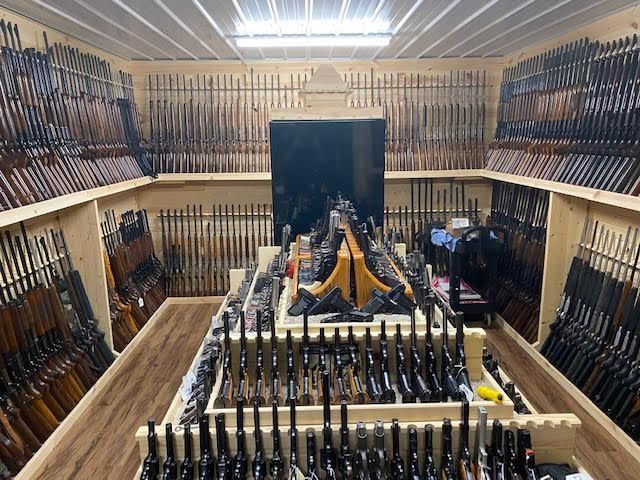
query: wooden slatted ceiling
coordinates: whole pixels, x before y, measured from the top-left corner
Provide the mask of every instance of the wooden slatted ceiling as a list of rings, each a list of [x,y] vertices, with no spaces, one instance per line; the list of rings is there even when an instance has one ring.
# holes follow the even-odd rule
[[[504,56],[534,44],[546,41],[616,12],[640,4],[638,0],[309,0],[0,0],[0,5],[126,59],[148,60],[201,59],[236,59],[247,60],[270,59],[358,59]],[[246,32],[243,26],[248,24],[274,28],[276,32],[285,32],[295,24],[305,33],[320,29],[333,34],[357,33],[354,29],[362,28],[373,29],[370,33],[387,33],[393,35],[389,46],[382,48],[363,47],[310,48],[298,47],[286,48],[238,49],[235,44],[235,37]]]

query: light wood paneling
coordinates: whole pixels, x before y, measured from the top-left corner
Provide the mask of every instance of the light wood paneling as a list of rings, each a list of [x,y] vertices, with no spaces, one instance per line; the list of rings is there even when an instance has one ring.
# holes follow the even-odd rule
[[[113,349],[113,340],[111,332],[111,324],[105,264],[102,252],[102,243],[99,222],[97,200],[63,211],[60,216],[60,225],[64,232],[75,267],[79,272],[82,278],[99,327],[106,333],[105,338],[109,346]]]
[[[550,196],[548,214],[543,277],[542,281],[538,338],[539,343],[543,343],[549,332],[549,325],[556,319],[556,313],[564,287],[572,259],[576,254],[580,237],[586,218],[588,202],[552,192]]]
[[[476,71],[486,70],[486,116],[484,134],[485,141],[489,142],[494,136],[496,121],[496,112],[503,65],[503,58],[434,58],[434,59],[355,61],[340,60],[330,61],[284,61],[280,62],[266,61],[245,62],[233,61],[156,61],[152,62],[138,61],[130,61],[127,69],[134,77],[135,96],[141,111],[143,129],[148,135],[149,129],[149,106],[148,75],[165,74],[184,74],[187,81],[197,74],[204,75],[231,74],[235,76],[249,75],[252,68],[256,75],[280,75],[282,85],[291,86],[290,75],[294,74],[294,86],[297,90],[297,74],[306,75],[310,78],[312,69],[327,63],[333,65],[341,77],[359,73],[369,75],[373,67],[375,77],[386,75],[389,83],[389,74],[413,74],[415,80],[416,74],[425,75],[447,75],[447,83],[449,71],[465,70]]]

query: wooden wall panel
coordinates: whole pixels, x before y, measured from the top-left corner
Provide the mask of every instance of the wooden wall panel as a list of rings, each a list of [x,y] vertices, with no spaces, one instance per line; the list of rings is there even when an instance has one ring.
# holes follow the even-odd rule
[[[423,75],[448,75],[450,70],[486,70],[486,106],[485,139],[488,143],[493,137],[496,123],[496,113],[503,62],[501,58],[480,59],[476,58],[444,58],[442,59],[350,61],[284,61],[280,62],[264,61],[242,63],[238,61],[156,61],[152,62],[132,61],[128,63],[128,71],[134,76],[135,96],[140,108],[143,130],[148,136],[149,130],[149,110],[148,75],[177,74],[185,74],[187,82],[192,78],[197,74],[214,75],[219,74],[248,75],[252,68],[255,74],[280,75],[282,85],[291,85],[290,74],[294,74],[294,87],[297,87],[297,75],[310,77],[312,70],[324,63],[331,63],[341,76],[360,73],[369,75],[373,67],[375,77],[386,75],[389,83],[389,74],[404,73],[408,77],[411,73]]]

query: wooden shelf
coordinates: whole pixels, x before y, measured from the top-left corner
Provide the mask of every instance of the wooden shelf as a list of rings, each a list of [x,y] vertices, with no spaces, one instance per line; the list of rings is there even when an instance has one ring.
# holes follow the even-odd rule
[[[156,181],[151,177],[143,177],[97,188],[73,193],[33,204],[5,211],[0,213],[0,227],[3,227],[68,208],[83,204],[97,199],[117,194],[147,185]]]
[[[159,174],[156,182],[163,183],[180,183],[195,182],[199,181],[203,182],[222,181],[271,181],[271,172],[238,173],[234,172],[235,173],[179,173]]]
[[[615,193],[601,190],[551,181],[486,170],[482,170],[482,175],[484,178],[533,187],[544,190],[570,196],[634,211],[640,211],[640,197],[624,194]]]
[[[258,173],[190,173],[160,174],[158,178],[144,177],[83,191],[5,211],[0,213],[0,227],[3,227],[89,202],[98,199],[108,197],[156,183],[165,184],[185,184],[191,182],[271,182],[271,172],[260,172]],[[533,187],[602,204],[638,212],[640,208],[640,197],[610,192],[562,183],[479,169],[462,170],[404,171],[385,171],[385,180],[405,180],[425,178],[485,179],[494,180]]]
[[[455,170],[430,170],[408,171],[385,171],[385,180],[405,180],[423,178],[483,178],[485,170],[481,169],[459,169]]]

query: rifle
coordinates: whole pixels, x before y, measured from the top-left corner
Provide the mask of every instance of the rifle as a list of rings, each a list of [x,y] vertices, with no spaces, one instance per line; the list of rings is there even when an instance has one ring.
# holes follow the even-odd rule
[[[143,462],[143,471],[140,478],[143,480],[146,479],[156,479],[159,473],[159,459],[157,455],[157,438],[155,432],[155,418],[148,418],[148,432],[147,436],[148,448],[148,453]]]
[[[294,393],[290,391],[289,394],[290,420],[290,430],[289,434],[290,450],[290,455],[289,478],[297,478],[298,469],[297,455],[298,439],[297,441],[298,432],[296,426],[296,405],[297,397]]]
[[[504,433],[504,457],[506,478],[517,480],[524,480],[520,474],[516,464],[517,456],[515,441],[515,437],[512,431],[506,430]]]
[[[302,364],[302,369],[300,382],[301,388],[300,397],[299,399],[302,405],[306,406],[315,404],[312,393],[312,381],[310,375],[310,351],[308,331],[308,310],[305,308],[303,312],[303,336],[301,348]]]
[[[369,467],[371,456],[368,447],[368,434],[364,422],[358,421],[356,428],[356,434],[357,440],[356,453],[354,457],[354,469],[357,480],[369,480],[370,476]]]
[[[224,351],[222,368],[223,374],[222,383],[218,397],[217,402],[222,408],[229,408],[233,393],[232,362],[232,357],[230,336],[229,315],[228,311],[223,312],[224,344]]]
[[[248,355],[246,342],[245,325],[245,318],[244,311],[240,310],[240,349],[238,386],[237,391],[237,397],[242,398],[248,401],[249,397],[249,382],[247,370],[248,368]]]
[[[448,325],[449,321],[448,316],[448,311],[446,307],[442,308],[443,318],[443,329],[442,336],[441,359],[441,373],[440,377],[443,385],[442,401],[447,401],[447,398],[451,398],[451,400],[455,401],[460,399],[461,394],[457,380],[453,377],[453,361],[450,354],[448,344],[449,339],[448,334]]]
[[[400,427],[397,419],[393,419],[391,428],[392,436],[392,447],[391,470],[391,480],[404,480],[405,476],[404,465],[404,460],[400,454],[400,441],[399,437],[400,433]]]
[[[321,467],[326,473],[326,478],[335,480],[336,476],[337,461],[336,452],[332,445],[332,434],[330,416],[330,397],[325,393],[329,391],[329,372],[325,369],[322,373],[322,383],[325,394],[323,397],[323,445],[320,452],[320,463]]]
[[[375,403],[379,403],[382,397],[382,393],[376,378],[374,356],[371,344],[371,332],[370,327],[367,327],[365,337],[365,360],[366,382],[366,392],[369,398]]]
[[[316,386],[318,394],[317,395],[318,402],[324,402],[324,397],[327,396],[331,397],[330,391],[324,389],[323,379],[322,378],[323,372],[327,369],[326,352],[325,339],[324,332],[324,328],[320,328],[319,335],[319,342],[318,365],[316,369]]]
[[[287,329],[287,350],[286,354],[287,362],[287,381],[288,399],[290,402],[292,398],[298,399],[296,376],[296,373],[294,359],[294,355],[292,343],[291,331]]]
[[[263,449],[262,440],[262,433],[260,427],[259,409],[260,403],[257,395],[254,399],[254,428],[255,450],[254,458],[252,462],[252,470],[253,478],[257,480],[265,479],[267,475],[267,470],[266,461]]]
[[[474,455],[474,474],[476,480],[492,480],[492,472],[494,472],[489,465],[489,456],[486,445],[487,412],[484,407],[478,407],[478,420],[476,430],[476,445]]]
[[[400,324],[396,324],[396,369],[398,384],[398,389],[402,397],[403,403],[415,403],[416,399],[416,395],[411,388],[411,383],[407,374],[406,367],[406,356],[404,350],[400,328]]]
[[[240,396],[237,397],[236,414],[237,419],[236,421],[237,425],[236,440],[236,454],[233,459],[233,478],[246,478],[248,467],[248,458],[246,452],[246,433],[244,429],[244,418],[243,414],[244,398]],[[259,428],[258,424],[255,428]]]
[[[466,368],[466,359],[464,349],[464,324],[462,312],[456,312],[454,315],[456,326],[456,340],[455,363],[453,367],[458,385],[461,392],[465,386],[467,388],[466,392],[472,392],[470,381],[468,377],[468,372]]]
[[[516,460],[516,465],[523,479],[524,480],[536,480],[539,478],[536,471],[535,455],[531,445],[531,439],[530,432],[526,429],[517,429],[517,444],[518,448]]]
[[[199,422],[200,457],[198,468],[199,474],[199,480],[213,480],[215,473],[215,463],[213,458],[213,454],[211,450],[211,442],[209,428],[209,423],[208,414],[201,415]]]
[[[502,447],[503,431],[501,422],[497,419],[495,419],[492,428],[492,442],[488,452],[488,458],[487,463],[493,475],[493,480],[505,480],[505,470],[504,453]]]
[[[273,451],[272,459],[269,464],[269,471],[270,475],[273,480],[282,480],[284,477],[284,461],[281,455],[281,439],[278,424],[278,401],[274,398],[272,401],[272,429]]]
[[[334,398],[346,399],[351,400],[348,397],[348,392],[344,380],[344,371],[341,352],[339,328],[335,328],[334,337]]]
[[[315,432],[311,431],[307,431],[306,435],[307,455],[307,474],[306,478],[313,479],[318,479],[317,465],[316,456],[316,441]]]
[[[386,320],[381,320],[380,326],[381,330],[380,337],[380,357],[379,355],[380,363],[380,384],[382,399],[385,403],[395,403],[395,394],[392,388],[389,370],[389,359],[388,346],[386,334]]]
[[[383,422],[377,419],[374,428],[374,449],[370,457],[370,477],[374,480],[382,480],[387,478],[387,457],[384,439],[384,435],[385,435]]]
[[[163,469],[162,480],[177,480],[178,470],[178,466],[175,459],[174,452],[174,437],[171,423],[167,423],[165,427],[166,453],[165,461],[163,464]]]
[[[231,480],[233,477],[233,472],[231,463],[232,461],[228,449],[228,440],[227,433],[225,426],[224,414],[216,414],[215,420],[216,426],[216,438],[218,458],[216,471],[217,473],[217,480]],[[239,423],[237,428],[241,428]]]
[[[460,449],[458,457],[458,471],[460,479],[469,480],[475,480],[472,464],[471,455],[469,448],[469,403],[465,398],[462,403],[462,420],[460,424]]]
[[[349,363],[349,370],[348,370],[351,395],[352,402],[362,404],[367,403],[369,399],[367,393],[363,388],[360,376],[361,363],[357,345],[356,345],[353,334],[353,326],[348,326],[348,346],[350,362]],[[375,381],[375,374],[372,379]]]
[[[437,474],[437,470],[433,455],[433,427],[430,425],[425,425],[425,436],[424,455],[424,459],[423,470],[424,480],[437,480],[438,476]]]
[[[423,480],[420,472],[418,454],[418,436],[417,431],[415,427],[409,427],[408,434],[409,439],[408,456],[408,467],[407,478],[410,480]]]
[[[411,389],[415,395],[421,402],[426,402],[430,401],[432,395],[428,385],[424,379],[422,374],[423,370],[419,352],[417,346],[417,341],[415,317],[415,309],[412,309],[411,314],[410,352],[411,387]]]
[[[269,312],[270,324],[271,359],[271,384],[270,393],[271,397],[277,404],[282,405],[282,399],[281,394],[282,390],[279,372],[277,338],[275,332],[275,315],[272,308]]]
[[[337,459],[338,463],[338,467],[343,479],[354,479],[354,474],[353,454],[351,451],[349,444],[349,434],[347,414],[347,403],[344,397],[341,401],[341,417],[340,440],[340,448]]]
[[[443,420],[441,447],[441,459],[440,474],[441,480],[454,480],[455,476],[454,474],[455,470],[452,449],[452,426],[451,421],[448,417]]]
[[[184,457],[181,463],[180,468],[180,480],[194,480],[194,465],[192,459],[192,440],[191,427],[189,423],[184,425],[183,443],[184,445]],[[220,476],[218,476],[218,480],[222,480]]]
[[[440,400],[444,394],[437,375],[437,366],[431,331],[432,320],[435,320],[435,298],[433,293],[430,289],[429,295],[425,296],[425,313],[426,323],[425,346],[425,363],[427,376],[429,383],[429,389],[431,393],[430,400],[435,402]]]
[[[262,326],[261,311],[257,310],[256,315],[257,319],[256,324],[256,368],[255,372],[254,397],[259,403],[262,406],[266,405],[266,386],[264,370],[264,354],[263,347]]]

